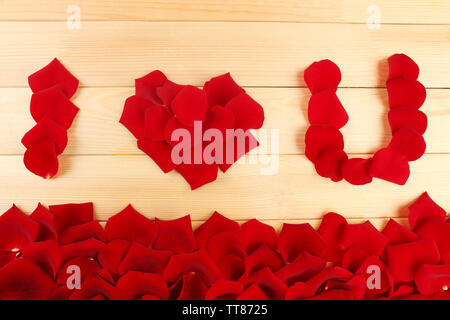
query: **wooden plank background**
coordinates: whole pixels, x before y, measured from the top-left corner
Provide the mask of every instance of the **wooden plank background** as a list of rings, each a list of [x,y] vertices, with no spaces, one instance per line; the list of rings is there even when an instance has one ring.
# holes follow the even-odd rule
[[[335,210],[355,222],[368,219],[381,228],[390,216],[405,222],[406,206],[425,190],[446,209],[450,205],[450,0],[421,0],[381,1],[349,0],[340,1],[266,0],[170,0],[166,1],[118,0],[0,0],[0,182],[0,212],[5,210],[13,203],[30,212],[40,200],[43,204],[94,201],[98,219],[103,221],[130,203],[147,216],[171,219],[189,213],[197,226],[215,210],[238,221],[256,217],[278,227],[284,221],[318,223],[324,213]],[[155,69],[163,70],[173,81],[201,86],[209,78],[228,71],[264,107],[266,118],[263,128],[279,135],[279,150],[260,150],[260,154],[247,156],[247,163],[237,164],[226,174],[219,173],[218,180],[195,191],[175,172],[164,175],[153,162],[136,148],[136,141],[127,130],[118,123],[124,100],[133,93],[134,79]],[[338,93],[350,116],[350,121],[343,130],[347,152],[367,156],[388,142],[391,134],[387,125],[387,96],[384,86],[387,70],[386,58],[397,51],[411,56],[421,67],[419,79],[427,88],[428,97],[422,109],[429,117],[429,127],[426,133],[427,155],[411,164],[411,177],[404,187],[378,180],[367,186],[352,186],[345,182],[334,183],[317,175],[312,165],[304,156],[303,136],[307,127],[306,112],[309,95],[303,80],[303,70],[315,60],[330,58],[340,66],[343,78]],[[82,109],[70,130],[68,147],[60,160],[60,172],[54,180],[46,181],[28,172],[22,163],[23,147],[19,140],[34,124],[29,112],[30,91],[27,85],[27,76],[48,63],[54,57],[58,57],[80,80],[81,87],[72,101]],[[68,7],[74,4],[80,8],[81,29],[67,29]],[[267,152],[278,159],[278,174],[262,176],[261,169],[269,165],[261,162]],[[374,4],[380,9],[381,24],[379,29],[371,29],[365,24],[370,14],[368,7]]]

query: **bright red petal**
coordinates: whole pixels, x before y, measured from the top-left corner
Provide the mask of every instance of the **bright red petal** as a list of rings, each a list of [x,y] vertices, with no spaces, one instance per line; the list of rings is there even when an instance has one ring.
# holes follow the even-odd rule
[[[343,150],[344,146],[344,142],[342,134],[335,127],[318,125],[311,125],[308,129],[305,135],[305,155],[310,161],[315,162],[320,153],[324,150],[329,147]]]
[[[197,243],[200,248],[204,248],[209,238],[214,235],[221,232],[225,232],[229,231],[237,234],[241,231],[238,223],[232,220],[225,217],[216,211],[215,211],[211,217],[196,229],[194,233]]]
[[[328,89],[336,89],[339,84],[341,80],[341,73],[338,66],[330,60],[321,60],[312,64],[305,70],[304,75],[304,79],[310,91],[314,94],[321,91]]]
[[[231,99],[226,105],[226,108],[231,111],[234,115],[234,124],[236,129],[242,129],[245,131],[251,129],[258,129],[262,127],[264,120],[264,111],[261,105],[254,100],[246,93],[243,93]]]
[[[233,98],[240,94],[245,92],[231,77],[230,72],[222,75],[212,78],[204,84],[203,88],[206,93],[208,98],[208,102],[210,106],[216,106],[214,105],[224,106]]]
[[[177,219],[166,221],[156,219],[156,223],[159,228],[159,234],[157,238],[155,243],[154,248],[160,250],[165,250],[173,252],[175,254],[188,253],[193,251],[196,247],[195,239],[192,228],[191,220],[189,215]]]
[[[172,147],[164,141],[152,141],[148,139],[139,139],[137,143],[138,148],[147,154],[159,167],[165,174],[171,171],[176,167],[172,160]]]
[[[158,297],[162,300],[167,300],[169,297],[169,290],[162,276],[157,274],[129,271],[119,279],[116,285],[113,298],[116,300],[133,300],[138,299],[146,295],[150,295]]]
[[[436,219],[441,221],[445,221],[446,211],[433,201],[428,194],[425,192],[412,204],[409,207],[409,212],[410,212],[408,217],[410,226],[413,231],[424,221],[428,218]]]
[[[394,54],[388,58],[389,72],[388,81],[392,79],[402,77],[411,79],[416,80],[419,74],[419,67],[411,58],[404,54]]]
[[[62,232],[65,228],[72,226],[83,224],[93,221],[93,202],[86,202],[88,203],[73,204],[69,204],[55,205],[49,206],[49,210],[54,216],[54,223],[56,230],[58,234]]]
[[[62,253],[60,248],[58,244],[55,240],[47,240],[49,241],[44,241],[32,243],[24,249],[22,253],[22,257],[39,266],[51,276],[55,278],[60,266],[62,259]]]
[[[426,90],[424,86],[418,81],[406,78],[398,78],[390,80],[386,83],[387,91],[388,91],[389,105],[391,108],[400,106],[409,107],[415,109],[419,109],[425,101],[426,95]]]
[[[0,250],[5,251],[12,252],[12,251],[16,253],[21,251],[37,238],[39,230],[39,224],[34,221],[28,216],[21,211],[14,205],[12,207],[0,216]]]
[[[424,138],[418,132],[411,128],[400,128],[395,132],[389,145],[389,147],[395,149],[407,157],[408,161],[414,161],[418,159],[425,153],[426,145]]]
[[[255,219],[251,219],[241,225],[241,240],[247,253],[247,254],[251,254],[263,244],[267,245],[270,249],[277,250],[277,236],[276,232],[274,228]]]
[[[187,85],[179,92],[173,100],[171,106],[172,110],[179,121],[183,124],[190,127],[194,125],[194,121],[202,121],[205,117],[208,104],[206,94],[204,91],[197,88],[193,86]]]
[[[312,95],[309,101],[308,108],[308,119],[311,125],[327,125],[332,126],[338,129],[342,128],[347,123],[349,118],[348,115],[337,96],[335,88],[325,90]]]
[[[373,158],[370,170],[370,175],[374,177],[398,184],[400,185],[404,185],[408,179],[410,174],[410,171],[407,157],[394,149],[390,148],[381,149],[375,153]]]
[[[29,148],[25,151],[23,160],[25,165],[27,169],[33,173],[46,179],[50,179],[57,174],[59,165],[58,164],[57,154],[55,148],[55,144],[53,140],[49,139],[45,139],[35,143]]]
[[[156,89],[161,86],[167,81],[167,77],[159,70],[155,70],[144,76],[135,80],[135,95],[148,100],[155,104],[159,104],[161,102],[156,93]]]
[[[145,134],[144,127],[145,129],[145,114],[147,109],[153,106],[151,102],[143,98],[136,96],[130,96],[125,102],[123,112],[119,121],[121,123],[138,139],[144,138]]]
[[[343,178],[348,182],[354,185],[363,185],[372,182],[373,178],[370,174],[371,159],[355,158],[351,158],[342,165],[341,169]]]
[[[390,126],[392,133],[394,133],[401,128],[405,128],[408,127],[413,129],[422,135],[425,133],[428,123],[427,116],[422,111],[408,107],[404,107],[400,106],[400,107],[391,108],[388,114],[388,118]]]

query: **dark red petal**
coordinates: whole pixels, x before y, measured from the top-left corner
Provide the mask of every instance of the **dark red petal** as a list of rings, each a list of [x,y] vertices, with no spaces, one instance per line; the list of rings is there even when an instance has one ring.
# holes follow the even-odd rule
[[[238,234],[231,232],[221,232],[211,237],[208,241],[205,247],[206,251],[211,258],[216,263],[223,257],[230,254],[235,255],[243,259],[247,256],[244,250]]]
[[[51,276],[55,278],[58,270],[62,261],[62,253],[60,248],[55,240],[47,240],[49,241],[44,241],[32,243],[24,249],[22,253],[22,257],[39,266]]]
[[[394,219],[389,219],[388,223],[387,223],[382,232],[388,239],[388,245],[400,244],[413,241],[418,240],[418,236],[414,233],[398,223]]]
[[[334,280],[331,280],[327,282],[325,287],[326,291],[333,292],[340,290],[348,291],[352,293],[353,299],[358,300],[363,299],[366,293],[366,279],[361,275],[356,275],[349,280],[345,282],[338,281]]]
[[[105,226],[105,230],[108,241],[116,239],[135,241],[144,245],[145,246],[152,246],[158,234],[158,227],[155,223],[138,212],[129,204],[124,210],[109,218]]]
[[[79,110],[79,108],[73,104],[65,94],[61,90],[59,86],[54,86],[47,89],[42,90],[33,94],[31,98],[30,107],[30,111],[33,118],[37,123],[44,118],[49,118],[66,130],[70,128],[75,117]]]
[[[145,115],[147,108],[154,106],[151,102],[143,98],[136,96],[129,96],[125,102],[123,112],[119,121],[121,123],[138,139],[142,139],[145,135],[144,129],[145,127]]]
[[[421,223],[417,229],[416,227],[416,234],[422,239],[427,239],[434,240],[442,256],[450,253],[450,224],[443,221],[441,221],[430,218]]]
[[[224,148],[223,161],[218,161],[224,163],[219,165],[220,169],[225,172],[239,159],[246,154],[254,149],[259,146],[259,142],[257,140],[250,131],[243,131],[240,129],[236,129],[232,135],[226,135],[226,138],[224,142]]]
[[[273,272],[277,272],[284,264],[283,260],[279,253],[273,250],[267,246],[263,244],[250,255],[249,255],[245,261],[245,275],[247,276],[253,272],[257,271],[266,267],[267,267]]]
[[[427,126],[428,122],[427,117],[422,111],[407,107],[400,107],[391,108],[388,114],[388,118],[390,126],[392,133],[395,133],[399,128],[409,127],[413,129],[422,135],[425,133]]]
[[[219,279],[213,284],[206,294],[205,300],[233,300],[242,293],[244,289],[243,285],[239,282],[223,279]]]
[[[329,147],[340,149],[344,149],[344,142],[343,137],[339,130],[333,127],[329,126],[315,125],[311,125],[308,129],[305,135],[305,155],[310,161],[315,162],[320,153],[325,149]]]
[[[337,262],[340,258],[342,256],[343,252],[339,244],[340,240],[345,229],[347,225],[347,222],[345,218],[338,214],[333,212],[329,212],[322,219],[321,223],[318,229],[319,234],[323,237],[327,245],[324,253],[324,257],[329,261],[333,262]]]
[[[54,223],[56,230],[58,234],[62,232],[65,228],[76,225],[83,224],[93,221],[93,202],[86,202],[88,203],[73,204],[69,204],[55,205],[49,206],[49,210],[54,216]]]
[[[348,115],[337,96],[335,88],[325,90],[312,95],[309,101],[308,106],[308,119],[311,125],[327,125],[332,126],[338,129],[342,128],[347,123],[349,118]]]
[[[172,160],[172,147],[164,141],[152,141],[148,139],[139,139],[137,143],[138,148],[144,152],[158,165],[161,170],[165,173],[172,171],[176,167]]]
[[[326,291],[325,291],[311,298],[306,299],[308,300],[353,300],[354,298],[352,291],[344,289],[331,289]]]
[[[162,102],[162,104],[166,106],[172,113],[171,104],[172,102],[175,97],[181,90],[185,86],[177,84],[169,80],[168,80],[161,86],[156,89],[156,93],[158,97]]]
[[[315,62],[308,67],[304,72],[304,79],[310,91],[314,94],[321,91],[328,89],[336,89],[339,84],[341,80],[341,73],[338,66],[330,60],[327,59]]]
[[[419,67],[411,58],[404,54],[394,54],[388,58],[389,72],[388,81],[395,78],[402,77],[411,79],[416,80],[419,74]]]
[[[365,284],[367,284],[367,280],[373,275],[375,271],[371,270],[375,265],[379,268],[381,277],[380,282],[380,288],[369,288],[367,285],[366,297],[370,299],[376,298],[392,289],[391,277],[387,274],[386,266],[380,259],[374,256],[369,256],[361,265],[359,269],[355,272],[358,274],[363,275],[365,280]]]
[[[19,256],[20,256],[20,252],[10,251],[0,251],[0,268],[4,266],[10,262],[14,260]]]
[[[389,105],[391,108],[401,106],[408,107],[416,109],[420,108],[424,102],[426,97],[426,90],[424,86],[418,81],[406,78],[398,78],[390,80],[386,83],[387,91],[388,91]]]
[[[209,105],[212,106],[217,105],[224,106],[233,98],[240,94],[245,92],[231,77],[230,72],[222,75],[212,78],[204,84],[203,90],[206,92],[208,100]]]
[[[326,243],[322,236],[308,223],[302,224],[290,224],[284,223],[277,242],[280,253],[287,262],[293,262],[304,250],[316,256],[321,256],[324,252],[326,247]]]
[[[277,250],[277,235],[275,230],[273,227],[263,223],[256,219],[251,219],[241,225],[241,240],[247,253],[247,254],[251,254],[263,244],[267,245],[270,249]]]
[[[207,292],[208,288],[200,274],[194,273],[189,273],[183,274],[182,281],[182,285],[180,293],[177,298],[177,300],[204,300]]]
[[[400,285],[397,289],[393,290],[389,295],[389,299],[393,300],[402,299],[415,293],[415,288],[414,286],[404,285]]]
[[[60,244],[68,244],[80,241],[89,239],[90,238],[94,238],[101,241],[106,241],[105,233],[103,228],[98,221],[92,221],[87,223],[70,227],[68,227],[60,234],[58,239]]]
[[[58,171],[58,163],[57,154],[55,148],[55,144],[53,140],[49,139],[45,139],[35,143],[26,150],[24,154],[24,163],[27,169],[33,173],[46,179],[49,179],[56,175]]]
[[[204,248],[206,244],[210,237],[216,234],[221,232],[225,232],[229,231],[234,233],[239,234],[240,230],[239,224],[232,220],[225,217],[216,211],[215,211],[211,217],[205,222],[196,229],[194,233],[197,243],[200,248]]]
[[[124,275],[128,270],[150,273],[157,273],[162,274],[164,269],[167,264],[172,253],[169,251],[156,250],[144,247],[143,245],[133,242],[127,253],[123,258],[118,269],[119,274]],[[99,255],[99,261],[100,259],[100,253]]]
[[[167,81],[167,77],[159,70],[155,70],[144,76],[135,80],[135,95],[148,100],[155,104],[159,104],[161,102],[156,93],[156,89],[161,86]]]
[[[274,275],[272,271],[268,268],[264,268],[251,274],[249,277],[244,279],[243,282],[246,287],[251,284],[257,283],[259,287],[270,299],[277,300],[282,300],[285,298],[285,294],[288,288],[287,285]]]
[[[396,281],[403,282],[412,281],[417,270],[424,264],[437,264],[440,259],[439,251],[434,241],[430,240],[420,240],[403,244],[387,246],[386,249],[388,270]]]
[[[193,253],[174,255],[171,258],[164,272],[164,278],[167,282],[172,283],[176,281],[178,277],[187,272],[195,272],[199,274],[208,286],[209,286],[222,276],[220,272],[214,263],[208,255],[202,250]]]
[[[411,229],[414,230],[424,221],[428,218],[436,219],[441,221],[445,221],[446,211],[431,199],[429,195],[425,192],[412,204],[409,207],[409,214],[408,218]]]
[[[306,281],[314,276],[324,269],[327,261],[326,260],[309,254],[308,252],[304,251],[291,263],[287,264],[281,269],[276,272],[276,276],[288,285],[291,285],[299,281]]]
[[[339,148],[332,147],[328,147],[321,152],[316,158],[315,163],[315,168],[318,174],[323,177],[328,178],[335,182],[342,180],[343,176],[341,168],[347,162],[348,158],[347,154],[343,150]]]
[[[405,184],[409,177],[410,171],[409,167],[408,160],[404,155],[394,149],[390,148],[383,148],[376,152],[373,158],[370,170],[370,175],[374,177],[401,185]]]
[[[181,164],[176,167],[176,169],[184,178],[189,184],[192,191],[204,185],[214,181],[217,179],[218,168],[217,164],[207,165],[209,164]]]
[[[78,87],[79,81],[61,64],[57,58],[55,58],[47,65],[41,69],[34,73],[28,77],[28,81],[29,85],[33,92],[37,92],[46,89],[55,85],[58,85],[67,97],[71,98],[76,91]]]
[[[341,169],[343,178],[348,182],[354,185],[363,185],[372,182],[372,177],[370,174],[370,168],[372,159],[355,158],[351,158],[342,165]]]
[[[164,280],[161,275],[157,274],[146,273],[133,271],[129,271],[118,280],[114,293],[114,299],[119,300],[134,300],[142,297],[146,295],[150,295],[158,297],[163,300],[167,300],[169,297],[169,290]]]
[[[244,275],[245,269],[245,259],[239,256],[233,254],[229,254],[224,256],[217,262],[217,266],[220,271],[225,279],[236,281],[240,279]]]
[[[9,252],[13,251],[16,253],[21,251],[37,238],[39,230],[39,224],[34,221],[28,216],[21,211],[14,205],[12,207],[0,216],[0,250]]]
[[[350,248],[358,248],[376,256],[380,256],[388,242],[388,238],[386,237],[371,224],[369,220],[365,222],[360,224],[349,224],[345,229],[342,235],[341,241],[341,245],[344,250]]]
[[[344,254],[340,263],[341,267],[353,273],[354,273],[360,268],[362,264],[370,255],[368,252],[362,249],[358,248],[349,248]]]
[[[415,274],[415,283],[418,290],[420,294],[429,295],[443,291],[447,290],[450,286],[450,265],[424,265],[419,268]]]
[[[39,203],[35,210],[31,213],[30,217],[39,224],[39,233],[36,239],[37,241],[41,241],[55,239],[57,238],[57,233],[54,224],[54,217],[52,213]]]
[[[234,115],[234,124],[236,129],[240,128],[245,131],[249,129],[258,129],[262,127],[264,120],[264,111],[261,105],[258,103],[247,94],[243,93],[231,99],[226,105],[226,108],[231,111]]]
[[[259,286],[258,283],[254,283],[246,289],[245,290],[242,294],[238,296],[236,300],[269,300],[269,298]]]
[[[70,296],[70,300],[107,300],[112,299],[115,292],[115,289],[110,283],[99,276],[91,276],[83,282],[79,290],[74,290],[73,294]]]
[[[418,132],[411,128],[400,128],[395,132],[389,145],[389,148],[395,149],[408,158],[408,161],[414,161],[418,159],[425,153],[426,145],[424,138]]]
[[[59,286],[54,290],[51,293],[48,297],[49,300],[69,300],[70,296],[73,292],[73,290],[68,288],[65,284],[60,286]]]
[[[165,221],[156,219],[156,223],[159,227],[159,234],[157,238],[155,243],[154,248],[160,250],[167,250],[172,252],[176,254],[187,253],[192,252],[196,247],[195,239],[192,228],[191,220],[189,215],[173,220]]]
[[[87,257],[96,258],[98,253],[105,245],[105,243],[95,239],[91,238],[92,239],[85,240],[78,242],[62,246],[63,257],[63,261],[66,261],[75,257],[81,257],[79,256]]]
[[[130,241],[120,240],[112,240],[103,248],[101,250],[98,254],[98,259],[103,268],[107,269],[111,273],[116,276],[120,275],[119,274],[119,267],[123,259],[127,253],[131,245]]]
[[[48,274],[36,265],[25,259],[16,259],[0,269],[0,300],[43,300],[48,298],[50,294],[56,287],[55,283]]]
[[[166,107],[154,105],[146,109],[145,114],[144,130],[144,134],[145,138],[155,141],[165,141],[164,129],[168,121],[171,116]]]
[[[193,86],[188,85],[183,87],[173,100],[171,106],[172,110],[179,121],[183,124],[187,126],[193,126],[195,121],[202,121],[205,117],[208,104],[206,94],[204,91],[197,88]]]
[[[55,144],[55,150],[58,155],[62,153],[66,147],[68,142],[67,133],[65,129],[53,121],[46,117],[38,122],[35,126],[24,135],[21,141],[26,148],[30,148],[32,146],[37,142],[44,140],[52,140]]]
[[[176,145],[185,139],[189,141],[191,146],[201,145],[202,141],[202,136],[198,137],[201,139],[199,139],[195,136],[194,127],[189,127],[182,124],[176,117],[171,117],[167,122],[164,128],[165,141],[172,146]],[[176,135],[172,137],[175,131]],[[190,135],[186,136],[188,132]]]
[[[206,129],[217,129],[221,131],[224,138],[226,135],[226,129],[234,129],[235,125],[235,117],[233,113],[230,109],[225,108],[221,106],[213,106],[208,108],[206,116],[206,120],[205,123]]]
[[[80,279],[82,284],[89,276],[98,272],[101,268],[97,262],[93,258],[82,256],[80,257],[76,257],[67,261],[67,262],[63,264],[59,270],[57,277],[57,283],[61,285],[67,286],[67,281],[70,276],[74,274],[72,270],[68,268],[71,266],[75,266],[79,267],[80,271]]]

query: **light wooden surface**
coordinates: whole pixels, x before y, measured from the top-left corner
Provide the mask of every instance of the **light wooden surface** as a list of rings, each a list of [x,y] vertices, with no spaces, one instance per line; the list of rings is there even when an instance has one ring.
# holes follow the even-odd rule
[[[277,227],[284,221],[318,223],[325,212],[334,211],[344,215],[354,223],[368,218],[381,228],[390,216],[404,223],[407,212],[404,208],[425,190],[443,207],[450,208],[450,1],[426,0],[376,1],[382,15],[380,29],[369,29],[366,22],[370,14],[365,11],[374,2],[358,0],[333,1],[169,0],[165,1],[119,0],[76,0],[81,12],[81,29],[70,30],[66,27],[67,9],[74,2],[67,0],[0,0],[0,182],[0,212],[5,210],[13,203],[30,212],[40,200],[43,204],[94,201],[98,220],[105,220],[131,202],[139,210],[150,217],[169,219],[190,213],[197,226],[215,210],[240,221],[255,217]],[[213,183],[192,192],[178,173],[163,174],[152,161],[136,148],[136,141],[126,129],[118,123],[124,100],[133,93],[134,79],[155,69],[163,70],[173,81],[201,86],[209,78],[228,71],[264,107],[266,118],[263,129],[279,130],[278,174],[261,176],[263,155],[274,150],[260,150],[260,155],[249,155],[245,164],[237,164]],[[303,81],[303,70],[314,61],[329,57],[340,66],[343,78],[338,93],[350,116],[350,121],[343,130],[347,152],[367,156],[388,142],[391,134],[387,125],[387,96],[384,86],[387,70],[386,58],[397,51],[411,56],[421,67],[420,79],[427,88],[428,98],[422,109],[428,116],[429,126],[426,135],[427,155],[411,164],[411,177],[404,187],[378,180],[367,186],[352,186],[344,182],[334,183],[317,175],[312,165],[304,156],[303,136],[307,127],[306,112],[309,94]],[[82,109],[70,130],[68,147],[60,160],[60,172],[54,180],[46,181],[28,172],[22,162],[23,147],[19,140],[34,124],[29,112],[30,91],[27,85],[27,76],[49,62],[53,57],[57,57],[80,79],[81,87],[72,101]]]

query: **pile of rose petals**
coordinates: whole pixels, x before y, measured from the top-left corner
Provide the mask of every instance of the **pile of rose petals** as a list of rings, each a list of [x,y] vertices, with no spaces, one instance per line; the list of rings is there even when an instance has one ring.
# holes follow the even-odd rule
[[[339,181],[343,179],[354,185],[363,185],[371,182],[374,177],[402,185],[408,180],[410,171],[408,162],[417,160],[425,153],[426,145],[423,136],[427,126],[427,116],[419,110],[426,98],[426,91],[423,85],[417,81],[419,73],[419,68],[413,60],[404,54],[395,54],[388,59],[389,73],[386,83],[390,109],[388,115],[389,122],[392,134],[392,140],[388,146],[376,152],[371,159],[354,158],[350,159],[344,150],[344,139],[339,129],[346,124],[349,118],[336,93],[341,77],[339,67],[330,60],[324,60],[314,63],[305,70],[304,77],[306,83],[312,94],[308,107],[308,118],[311,125],[308,130],[305,137],[305,153],[309,160],[314,163],[317,173],[334,181]]]
[[[213,78],[206,82],[202,89],[189,85],[179,85],[169,80],[161,71],[156,70],[143,77],[135,80],[135,94],[126,100],[120,122],[137,138],[137,146],[151,158],[165,174],[174,169],[180,173],[190,185],[192,190],[214,181],[217,177],[219,167],[224,172],[242,156],[258,146],[257,140],[250,132],[246,132],[245,147],[241,150],[237,150],[230,141],[226,134],[226,129],[238,130],[260,129],[264,121],[264,112],[261,106],[246,93],[231,77],[229,73]],[[201,156],[199,160],[176,164],[173,160],[172,155],[173,148],[180,140],[172,141],[172,133],[178,129],[186,129],[191,135],[191,154],[202,153],[209,144],[194,137],[194,122],[200,122],[202,127],[201,137],[207,129],[219,129],[223,136],[223,153],[217,153],[213,162],[209,163]]]
[[[40,204],[29,217],[14,206],[0,217],[0,299],[205,299],[450,299],[450,221],[446,219],[446,212],[425,193],[409,207],[409,229],[391,219],[380,233],[369,221],[359,224],[348,224],[345,218],[335,213],[326,213],[317,231],[308,224],[284,224],[278,235],[273,227],[254,219],[240,225],[216,212],[193,232],[190,216],[168,221],[148,219],[130,206],[108,219],[105,228],[93,219],[93,203],[54,205],[47,209]],[[69,287],[76,266],[80,272],[80,288]]]
[[[70,100],[78,88],[79,81],[55,58],[46,66],[28,77],[29,86],[33,92],[30,104],[30,111],[33,119],[37,122],[35,126],[24,135],[21,142],[27,149],[24,155],[24,164],[31,172],[46,179],[52,178],[58,171],[58,161],[57,156],[61,154],[66,147],[68,141],[67,132],[79,110]]]

